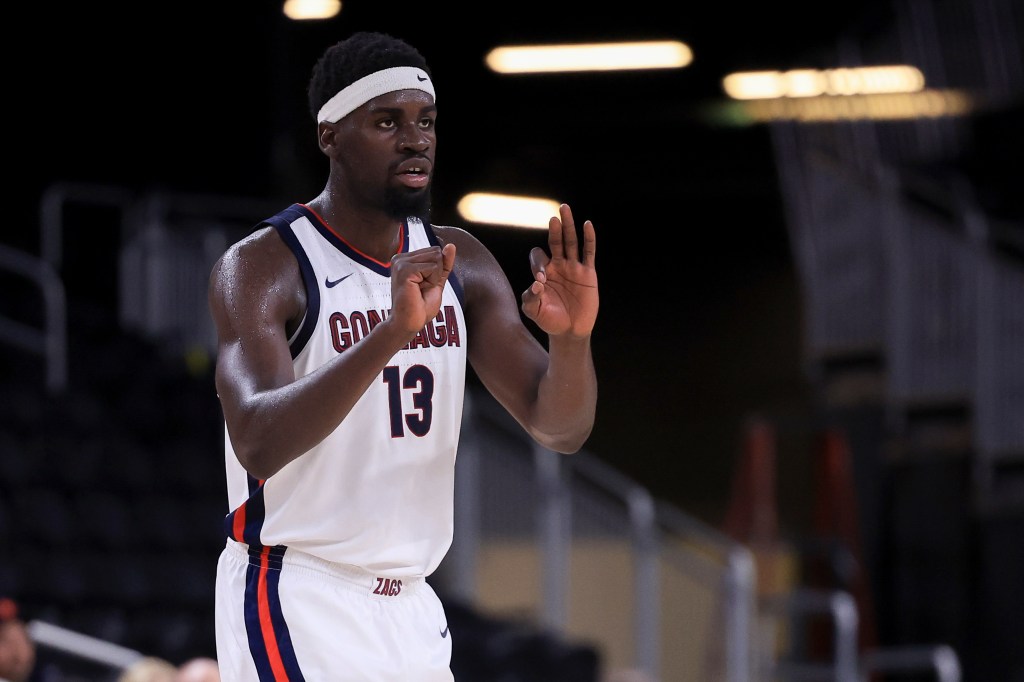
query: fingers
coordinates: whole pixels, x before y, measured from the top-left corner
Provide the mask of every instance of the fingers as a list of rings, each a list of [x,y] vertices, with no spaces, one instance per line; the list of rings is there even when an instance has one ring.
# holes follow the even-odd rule
[[[522,312],[530,319],[535,320],[538,318],[540,312],[541,296],[544,286],[541,281],[534,281],[521,295],[520,299],[521,303],[520,307]]]
[[[538,247],[534,247],[529,254],[529,259],[532,272],[535,278],[542,282],[546,279],[546,275],[545,270],[547,265],[551,260],[542,248]]]
[[[559,206],[559,216],[550,218],[548,238],[549,248],[552,258],[563,258],[573,261],[581,261],[581,255],[575,223],[570,206],[564,203]],[[596,235],[592,221],[588,220],[583,223],[583,236],[582,263],[593,267],[596,259]]]
[[[396,254],[392,257],[392,263],[398,262],[411,263],[426,263],[433,262],[442,263],[443,253],[442,247],[438,246],[430,246],[423,248]],[[450,246],[454,249],[454,245],[445,245],[445,247]]]
[[[592,221],[586,220],[584,224],[583,265],[590,267],[594,267],[596,263],[596,233]]]
[[[447,243],[442,249],[443,272],[445,280],[453,269],[456,255],[456,246],[451,243]]]
[[[541,247],[534,247],[529,254],[531,269],[533,273],[534,280],[521,295],[521,310],[528,318],[536,320],[539,315],[542,297],[547,279],[546,268],[551,259]]]
[[[571,209],[568,205],[564,203],[560,205],[559,210],[561,220],[559,221],[560,227],[557,237],[559,251],[561,256],[571,260],[579,260],[578,243],[575,225]],[[549,229],[549,244],[556,239],[555,231]],[[553,257],[557,257],[555,251],[555,245],[551,243],[551,248]]]
[[[563,230],[563,224],[559,217],[553,215],[549,220],[548,244],[550,252],[553,258],[564,258]],[[563,203],[559,209],[560,214],[565,206]]]
[[[449,243],[441,247],[433,246],[395,255],[392,259],[392,276],[426,283],[437,286],[443,286],[453,269],[456,255],[456,245]]]

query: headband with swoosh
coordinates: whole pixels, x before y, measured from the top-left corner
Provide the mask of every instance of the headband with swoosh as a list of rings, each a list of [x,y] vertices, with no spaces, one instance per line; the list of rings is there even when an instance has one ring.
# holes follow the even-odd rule
[[[420,68],[404,66],[380,70],[357,80],[341,90],[332,97],[320,108],[317,118],[318,122],[336,122],[369,100],[387,93],[405,89],[417,89],[427,93],[436,99],[434,88],[428,74]]]

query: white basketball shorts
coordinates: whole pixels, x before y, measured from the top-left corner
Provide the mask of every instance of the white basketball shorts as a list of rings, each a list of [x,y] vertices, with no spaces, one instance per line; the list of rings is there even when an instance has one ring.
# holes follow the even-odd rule
[[[290,548],[253,548],[229,539],[217,565],[215,616],[217,657],[223,682],[454,682],[450,667],[452,647],[444,609],[433,589],[422,577],[381,578],[354,567],[331,563]]]

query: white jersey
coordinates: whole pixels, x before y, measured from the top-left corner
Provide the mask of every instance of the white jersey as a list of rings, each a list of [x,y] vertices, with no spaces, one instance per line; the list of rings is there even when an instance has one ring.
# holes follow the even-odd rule
[[[265,481],[254,479],[240,466],[225,430],[225,459],[230,512],[225,521],[227,537],[254,547],[293,548],[330,562],[356,566],[380,576],[430,576],[447,553],[453,537],[454,467],[462,420],[467,343],[461,286],[453,272],[445,286],[440,313],[404,348],[397,353],[333,433]],[[305,206],[297,203],[268,220],[297,257],[307,292],[307,314],[290,341],[296,379],[313,372],[359,341],[391,311],[390,265],[370,258],[346,243]],[[403,253],[438,243],[431,227],[412,217],[402,226]]]

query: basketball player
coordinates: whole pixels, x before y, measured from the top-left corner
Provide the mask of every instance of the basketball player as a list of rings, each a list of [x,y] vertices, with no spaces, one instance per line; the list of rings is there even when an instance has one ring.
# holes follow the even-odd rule
[[[314,67],[308,90],[320,150],[329,158],[329,175],[323,191],[312,200],[287,207],[227,251],[212,270],[208,300],[219,338],[216,384],[226,424],[225,453],[229,499],[225,547],[218,565],[216,613],[218,658],[224,681],[277,680],[407,682],[451,681],[451,637],[442,603],[425,580],[444,558],[453,538],[454,467],[460,433],[467,361],[493,395],[540,445],[563,454],[579,450],[592,430],[598,389],[589,344],[598,309],[595,226],[583,222],[581,245],[571,208],[563,204],[548,226],[548,252],[536,247],[528,257],[534,280],[518,301],[496,259],[475,237],[460,228],[430,224],[430,188],[437,144],[435,93],[429,68],[416,48],[385,34],[357,33],[327,49]],[[547,334],[546,348],[527,330],[521,312]]]

